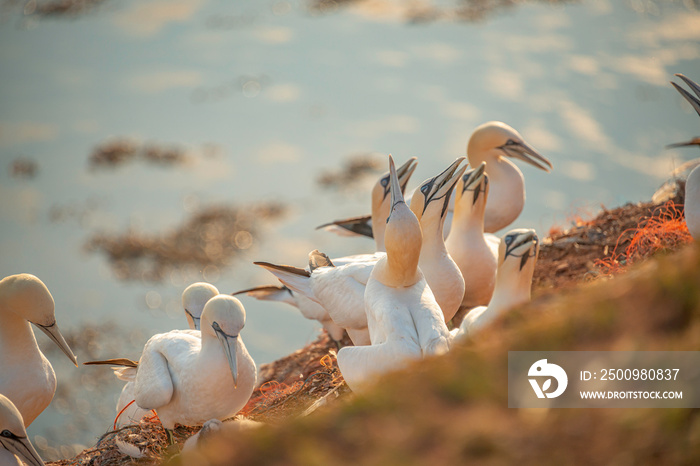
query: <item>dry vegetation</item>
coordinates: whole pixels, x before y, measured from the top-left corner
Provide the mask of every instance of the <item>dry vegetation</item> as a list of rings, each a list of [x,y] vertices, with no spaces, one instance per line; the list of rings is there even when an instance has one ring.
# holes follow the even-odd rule
[[[369,175],[379,173],[384,170],[385,160],[376,154],[355,154],[347,158],[339,171],[327,171],[323,172],[317,177],[317,181],[320,186],[324,188],[332,188],[341,189],[352,188],[360,181]]]
[[[555,231],[544,241],[536,272],[533,302],[507,315],[473,341],[455,348],[448,356],[414,364],[409,370],[385,376],[370,393],[351,396],[336,367],[334,343],[323,333],[317,341],[288,356],[261,368],[260,385],[242,412],[248,418],[269,423],[271,427],[211,440],[214,446],[202,453],[211,464],[397,464],[462,464],[470,461],[489,464],[593,463],[601,459],[624,464],[694,463],[700,456],[700,420],[695,409],[512,410],[507,408],[507,350],[700,350],[700,252],[696,245],[684,246],[690,241],[646,227],[676,219],[683,211],[649,203],[628,205],[603,212],[592,220],[580,221],[569,231]],[[165,459],[174,464],[186,463],[193,458],[165,448],[163,432],[157,423],[142,421],[141,425],[106,435],[97,446],[59,464],[154,464]],[[635,238],[656,234],[655,246],[638,251],[634,272],[607,277],[609,272],[621,273],[631,264],[619,264]],[[116,439],[139,446],[148,456],[137,461],[118,451]],[[183,427],[178,432],[178,443],[197,430]],[[602,268],[614,259],[618,261],[616,269]],[[671,256],[656,252],[677,249]]]

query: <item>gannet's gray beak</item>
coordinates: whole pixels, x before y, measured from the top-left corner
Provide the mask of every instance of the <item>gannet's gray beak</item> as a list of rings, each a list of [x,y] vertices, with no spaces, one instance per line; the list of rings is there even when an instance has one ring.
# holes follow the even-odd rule
[[[547,172],[550,172],[553,167],[550,161],[540,154],[533,148],[524,141],[516,141],[510,138],[507,143],[499,147],[507,156],[521,160],[527,163]]]
[[[55,321],[54,323],[48,326],[44,326],[33,322],[32,323],[44,332],[66,355],[75,365],[77,368],[78,366],[77,359],[62,335]]]
[[[202,330],[200,329],[201,315],[200,317],[196,317],[192,315],[192,314],[189,310],[185,309],[185,313],[192,319],[195,331],[196,330]]]
[[[18,456],[22,462],[32,466],[45,466],[43,461],[27,437],[20,437],[7,430],[3,430],[0,434],[0,445],[12,453]]]
[[[463,178],[463,182],[462,193],[469,191],[473,191],[473,195],[472,204],[476,203],[479,197],[481,192],[485,192],[488,184],[488,178],[485,171],[486,162],[482,162],[479,166],[464,173]],[[483,188],[482,185],[482,180],[483,182]]]
[[[417,166],[417,157],[412,157],[397,169],[396,168],[396,172],[400,188],[399,188],[402,193],[405,191],[407,184],[415,170]],[[384,186],[384,199],[388,195],[391,189],[391,183],[390,179],[385,178],[381,181]],[[392,175],[389,174],[388,178]]]
[[[700,117],[700,86],[692,80],[681,74],[674,75],[682,79],[697,96],[694,96],[678,85],[672,81],[671,83],[676,89],[690,104],[693,108],[698,114]]]
[[[416,191],[421,193],[424,198],[423,211],[424,213],[428,206],[432,201],[444,200],[442,216],[446,212],[452,191],[457,182],[466,169],[466,165],[460,168],[461,164],[467,157],[459,157],[445,170],[438,175],[424,182]]]
[[[237,388],[238,377],[237,360],[237,341],[238,335],[233,336],[225,333],[221,328],[217,322],[213,322],[212,327],[214,330],[219,341],[222,345],[224,352],[226,355],[233,378],[234,384],[234,388]]]
[[[396,168],[393,159],[394,158],[389,154],[390,174],[390,181],[391,203],[392,211],[394,206],[401,202],[405,202],[402,190],[401,190]]]

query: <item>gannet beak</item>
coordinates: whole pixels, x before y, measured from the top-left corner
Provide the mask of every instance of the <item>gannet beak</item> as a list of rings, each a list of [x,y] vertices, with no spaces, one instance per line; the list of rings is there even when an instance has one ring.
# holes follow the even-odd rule
[[[420,192],[424,197],[423,214],[431,202],[443,199],[444,201],[442,216],[446,212],[452,191],[467,167],[466,165],[460,168],[460,165],[467,157],[458,157],[448,168],[438,175],[426,181],[418,188],[417,192]]]
[[[212,327],[214,330],[219,341],[222,345],[227,358],[234,382],[234,388],[237,388],[238,377],[237,360],[237,341],[238,335],[232,336],[225,333],[221,328],[217,322],[213,322]]]
[[[696,145],[700,146],[700,137],[697,137],[690,140],[690,141],[678,143],[670,144],[666,146],[667,149],[674,148],[691,146]]]
[[[44,326],[33,322],[32,323],[44,332],[66,355],[75,365],[77,368],[78,366],[77,359],[62,335],[55,321],[54,323],[48,326]]]
[[[540,154],[533,148],[524,141],[516,141],[510,138],[507,143],[499,147],[507,156],[516,158],[547,172],[550,172],[553,167],[550,161]]]
[[[696,95],[697,97],[694,96],[673,82],[670,82],[682,96],[686,99],[700,116],[700,85],[699,85],[690,79],[681,74],[676,74],[674,75],[682,79]]]
[[[391,210],[398,204],[402,202],[405,202],[402,190],[400,187],[400,183],[392,156],[389,154],[390,174],[390,181],[391,203]]]
[[[417,166],[417,157],[412,157],[396,170],[398,181],[399,188],[402,193],[405,191],[406,186]],[[388,195],[392,188],[390,180],[385,178],[381,181],[384,186],[384,199]],[[389,179],[391,176],[389,174]]]
[[[194,325],[194,329],[197,330],[201,330],[200,327],[200,325],[201,317],[195,317],[188,311],[190,310],[185,309],[185,313],[192,319]]]
[[[3,430],[0,434],[0,445],[16,455],[26,464],[34,466],[45,466],[43,461],[27,437],[20,437],[7,430]]]
[[[520,271],[528,261],[530,257],[534,257],[537,254],[538,238],[534,230],[522,230],[512,233],[508,233],[503,240],[506,244],[505,259],[506,260],[508,256],[518,257],[521,259],[520,266]]]
[[[488,184],[488,178],[485,173],[486,162],[482,162],[477,168],[465,172],[463,177],[464,185],[463,183],[462,193],[469,191],[474,191],[472,204],[476,203],[479,197],[481,192],[485,192]]]

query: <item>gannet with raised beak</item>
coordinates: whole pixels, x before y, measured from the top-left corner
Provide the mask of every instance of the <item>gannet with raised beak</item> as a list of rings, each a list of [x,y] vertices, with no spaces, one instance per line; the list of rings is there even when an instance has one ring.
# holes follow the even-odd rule
[[[686,180],[685,191],[684,211],[686,224],[691,235],[696,241],[700,239],[700,165],[691,171]],[[678,91],[690,104],[700,117],[700,86],[692,80],[681,74],[675,74],[684,81],[695,94],[695,97],[675,83],[671,83]],[[697,145],[700,146],[700,137],[696,137],[687,142],[672,144],[666,147],[672,148]]]
[[[406,203],[399,189],[392,189],[392,206],[385,233],[386,256],[378,261],[372,271],[366,287],[364,302],[372,346],[350,347],[342,348],[338,354],[339,369],[351,389],[357,390],[369,383],[378,375],[405,367],[408,362],[428,356],[442,354],[448,351],[450,337],[443,314],[418,265],[422,243],[421,224]],[[398,184],[393,159],[389,157],[392,187]]]
[[[317,250],[310,253],[311,271],[289,266],[277,265],[264,262],[255,262],[272,273],[289,288],[321,304],[336,324],[346,329],[350,337],[355,345],[367,345],[371,342],[364,309],[365,287],[373,267],[386,254],[376,254],[368,260],[352,261],[336,266],[336,259],[329,259]],[[439,175],[424,182],[419,188],[420,194],[414,196],[415,204],[411,208],[420,213],[420,225],[425,228],[424,241],[425,252],[420,253],[420,266],[426,270],[425,277],[431,287],[435,286],[434,296],[444,308],[444,315],[450,319],[458,309],[463,293],[463,282],[458,269],[445,249],[442,237],[442,224],[447,202],[454,187],[466,167],[459,167],[465,158],[461,156]]]
[[[458,340],[467,338],[473,335],[500,315],[514,307],[530,301],[532,280],[539,249],[538,237],[533,229],[516,229],[510,231],[502,238],[499,249],[498,267],[494,292],[488,306],[480,306],[473,309],[466,315],[459,328],[453,331],[454,338]]]
[[[171,431],[177,423],[188,425],[200,424],[211,419],[221,420],[235,415],[248,401],[256,383],[256,366],[239,335],[245,324],[245,309],[237,298],[227,295],[219,295],[207,301],[201,316],[201,339],[189,334],[176,331],[155,335],[145,345],[138,365],[134,386],[136,404],[143,409],[155,410],[164,427]]]
[[[0,281],[0,392],[10,399],[21,414],[26,427],[30,425],[52,401],[56,387],[56,378],[53,368],[39,348],[30,324],[33,324],[44,332],[66,355],[77,366],[77,360],[58,328],[55,315],[55,304],[52,296],[45,284],[35,276],[30,274],[19,274],[6,277]]]
[[[521,214],[525,200],[525,191],[523,174],[516,165],[511,162],[510,158],[519,159],[547,172],[552,169],[552,164],[527,143],[517,131],[504,123],[496,121],[491,121],[477,127],[470,137],[467,147],[467,156],[472,167],[478,167],[482,162],[486,162],[486,171],[489,177],[490,185],[489,200],[486,206],[484,225],[484,232],[493,233],[510,225]]]
[[[380,252],[385,251],[384,242],[384,233],[386,225],[386,219],[389,215],[390,209],[390,196],[391,186],[389,173],[385,173],[374,185],[371,195],[371,215],[336,221],[322,225],[316,228],[336,232],[342,235],[349,235],[358,234],[373,237],[375,241],[375,251]],[[405,190],[407,184],[417,165],[416,157],[412,157],[397,169],[399,184],[402,194]]]
[[[43,466],[44,463],[28,438],[25,428],[24,422],[21,414],[12,401],[0,393],[0,448],[0,465],[5,466],[21,466],[24,464],[32,466]]]
[[[461,183],[456,191],[455,206],[451,233],[445,242],[448,250],[461,272],[465,283],[465,289],[461,303],[462,308],[468,309],[481,305],[486,305],[490,300],[495,286],[498,252],[498,243],[490,238],[484,235],[484,215],[487,204],[489,189],[489,179],[485,171],[486,163],[482,162],[479,166],[465,173]]]

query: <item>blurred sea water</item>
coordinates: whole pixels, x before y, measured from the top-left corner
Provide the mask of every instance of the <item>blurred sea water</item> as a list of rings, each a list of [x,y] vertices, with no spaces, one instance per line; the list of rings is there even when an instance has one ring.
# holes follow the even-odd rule
[[[179,301],[182,290],[192,281],[207,280],[226,293],[276,280],[251,264],[255,259],[303,266],[310,250],[317,248],[332,256],[371,251],[373,242],[361,239],[341,239],[313,228],[333,219],[368,213],[372,173],[346,186],[327,187],[318,179],[364,153],[384,167],[389,152],[400,162],[415,155],[420,163],[409,188],[440,171],[464,152],[471,130],[484,121],[501,120],[518,129],[526,140],[554,163],[551,175],[523,165],[528,196],[525,210],[514,226],[535,228],[542,237],[552,224],[563,225],[575,214],[647,199],[675,167],[699,154],[692,150],[665,150],[664,145],[700,135],[697,116],[668,83],[676,72],[700,80],[700,12],[694,2],[637,0],[620,2],[596,0],[567,3],[535,3],[494,10],[475,23],[434,13],[451,2],[425,2],[434,8],[418,19],[398,1],[380,0],[341,3],[320,13],[304,2],[269,1],[151,0],[104,3],[86,14],[70,18],[24,15],[19,2],[5,2],[0,19],[0,269],[2,276],[29,271],[44,280],[55,298],[58,324],[71,339],[80,363],[92,356],[136,358],[150,335],[186,326]],[[284,204],[286,212],[236,241],[240,250],[231,264],[171,269],[158,281],[122,278],[101,253],[84,247],[95,234],[137,233],[143,237],[167,239],[169,233],[209,206],[231,205],[243,208],[260,202]],[[105,368],[75,367],[42,335],[36,337],[57,371],[59,388],[53,403],[27,431],[45,460],[71,456],[110,428],[121,383]],[[248,317],[242,337],[259,366],[285,355],[314,339],[320,327],[286,306],[242,298]],[[88,162],[96,149],[125,140],[143,151],[161,146],[186,155],[186,162],[163,164],[136,157],[114,167],[95,167]],[[12,169],[20,159],[35,168]]]

